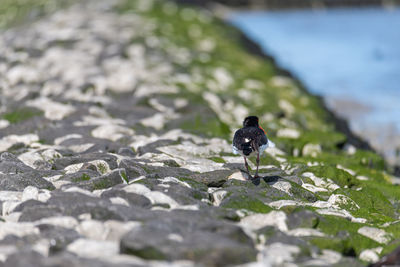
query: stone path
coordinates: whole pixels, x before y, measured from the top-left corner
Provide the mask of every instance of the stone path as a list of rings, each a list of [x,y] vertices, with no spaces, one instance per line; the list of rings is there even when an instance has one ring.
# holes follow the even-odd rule
[[[345,219],[360,225],[359,234],[374,241],[371,245],[388,243],[393,237],[383,230],[365,224],[368,220],[351,214],[360,207],[353,199],[334,191],[343,185],[285,163],[284,152],[276,148],[268,151],[268,156],[281,164],[261,165],[262,180],[255,184],[245,181],[239,169],[243,165],[242,158],[231,155],[231,146],[225,139],[194,134],[182,127],[185,122],[194,120],[200,114],[207,120],[217,118],[226,123],[239,123],[248,110],[238,104],[221,106],[220,99],[211,91],[203,94],[204,104],[192,103],[176,80],[188,84],[186,75],[177,75],[177,65],[193,60],[193,55],[182,48],[171,46],[168,51],[160,49],[153,21],[137,13],[119,14],[112,7],[114,1],[91,1],[56,13],[35,23],[0,33],[0,86],[1,103],[0,142],[0,266],[215,266],[244,264],[248,266],[351,266],[363,266],[351,253],[341,253],[320,244],[346,240],[345,231],[341,239],[316,227],[327,215]],[[224,69],[217,69],[214,82],[215,92],[229,83],[231,78]],[[381,249],[377,246],[360,254],[364,260],[376,260]],[[168,12],[174,12],[176,6],[168,4],[163,7]],[[296,131],[285,130],[280,135],[298,135]],[[213,48],[210,42],[203,44],[205,50]],[[309,146],[310,154],[319,149]],[[204,20],[210,19],[207,14],[202,14]],[[282,108],[292,108],[283,102]],[[145,0],[141,8],[146,9]]]

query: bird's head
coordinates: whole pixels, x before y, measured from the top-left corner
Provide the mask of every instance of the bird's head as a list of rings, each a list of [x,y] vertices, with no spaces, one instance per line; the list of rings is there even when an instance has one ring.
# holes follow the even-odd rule
[[[243,122],[243,127],[259,127],[259,120],[257,116],[249,116],[245,118]]]

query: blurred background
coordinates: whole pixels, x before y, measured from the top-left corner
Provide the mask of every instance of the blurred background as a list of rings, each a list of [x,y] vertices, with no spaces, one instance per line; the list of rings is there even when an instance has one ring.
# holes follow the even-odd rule
[[[355,133],[365,139],[376,149],[386,157],[391,164],[399,165],[400,136],[400,16],[399,1],[357,0],[297,0],[280,1],[268,0],[221,0],[217,2],[235,8],[227,17],[232,24],[239,28],[252,40],[259,44],[265,53],[273,57],[279,66],[293,74],[311,93],[322,96],[327,106],[337,114],[349,121],[350,127]]]
[[[389,160],[391,164],[400,165],[400,17],[399,0],[176,0],[179,2],[205,5],[210,4],[224,11],[224,17],[232,24],[240,29],[252,40],[261,46],[264,52],[274,58],[279,66],[290,71],[311,93],[322,96],[329,108],[342,117],[348,120],[352,130],[365,139]],[[33,20],[60,7],[68,5],[79,0],[1,0],[0,9],[0,29],[20,22]]]
[[[0,29],[13,25],[24,22],[31,21],[45,14],[50,13],[54,11],[58,8],[63,7],[79,0],[0,0]]]

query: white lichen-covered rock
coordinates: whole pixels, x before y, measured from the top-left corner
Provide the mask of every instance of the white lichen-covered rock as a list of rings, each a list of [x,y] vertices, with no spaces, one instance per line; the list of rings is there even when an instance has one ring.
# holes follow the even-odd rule
[[[119,253],[119,246],[117,242],[107,241],[94,240],[81,238],[68,245],[67,250],[83,257],[94,258],[107,259]]]
[[[293,114],[295,111],[296,110],[294,106],[288,101],[284,99],[280,99],[282,100],[279,100],[278,104],[281,109],[289,115]]]
[[[223,190],[218,190],[216,191],[211,193],[212,198],[213,202],[214,207],[215,206],[219,206],[222,201],[228,193],[227,191]]]
[[[2,239],[6,236],[9,235],[13,235],[21,237],[28,235],[35,234],[39,234],[39,229],[32,224],[33,223],[11,222],[1,222],[0,220],[0,239]]]
[[[286,244],[278,242],[274,243],[270,245],[265,247],[261,252],[262,258],[266,258],[267,262],[268,262],[273,266],[286,266],[283,264],[292,262],[297,254],[300,253],[300,249],[298,246]]]
[[[92,131],[92,136],[98,138],[104,139],[108,139],[112,141],[115,141],[125,136],[129,136],[133,135],[134,131],[130,128],[119,125],[103,125],[99,126],[93,130]]]
[[[303,146],[302,153],[303,156],[307,156],[316,157],[321,153],[322,149],[320,145],[318,144],[311,144],[311,143]]]
[[[308,172],[306,172],[301,175],[308,178],[309,178],[313,181],[314,185],[314,187],[311,187],[303,184],[302,186],[309,190],[315,192],[320,191],[327,191],[332,192],[340,188],[337,184],[334,183],[331,179],[327,178],[323,178],[317,177],[314,173]],[[309,189],[314,189],[312,190]]]
[[[287,231],[288,229],[286,222],[287,217],[285,213],[281,211],[272,211],[266,214],[256,214],[248,216],[242,219],[241,218],[240,225],[243,227],[255,230],[262,228],[266,226],[276,226],[279,230],[283,231]]]
[[[1,119],[0,120],[0,129],[3,129],[9,126],[10,125],[9,121]]]
[[[371,239],[377,242],[382,244],[386,244],[392,240],[392,235],[383,230],[373,227],[365,226],[360,228],[359,228],[357,232],[362,235]]]
[[[38,135],[34,134],[27,134],[23,135],[9,135],[4,137],[0,139],[0,152],[3,151],[7,151],[9,148],[18,143],[22,143],[28,146],[33,143],[39,141],[39,139]]]
[[[72,106],[72,105],[56,102],[50,99],[45,97],[41,97],[27,102],[27,105],[43,110],[45,114],[45,117],[51,120],[60,120],[74,112],[77,109]]]
[[[300,137],[300,132],[296,129],[285,128],[283,129],[279,129],[277,133],[277,136],[280,137],[294,139],[296,139]]]
[[[360,255],[359,256],[360,259],[367,262],[377,262],[379,259],[379,255],[382,251],[383,248],[381,247],[376,247],[378,248],[368,249],[361,251]]]

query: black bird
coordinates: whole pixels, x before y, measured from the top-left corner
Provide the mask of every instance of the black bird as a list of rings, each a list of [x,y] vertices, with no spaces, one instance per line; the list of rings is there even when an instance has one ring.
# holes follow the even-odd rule
[[[254,152],[257,156],[257,169],[254,178],[258,178],[259,158],[261,153],[268,147],[273,147],[274,145],[267,137],[264,129],[259,126],[259,120],[257,116],[249,116],[244,119],[243,124],[243,128],[236,131],[233,140],[233,146],[232,146],[234,154],[241,154],[244,158],[245,166],[251,178],[249,170],[247,161],[247,157],[251,156]]]

